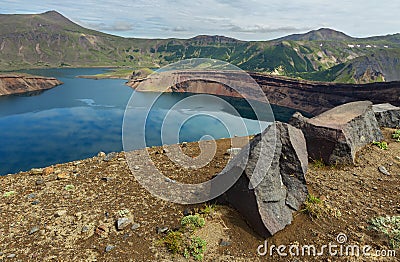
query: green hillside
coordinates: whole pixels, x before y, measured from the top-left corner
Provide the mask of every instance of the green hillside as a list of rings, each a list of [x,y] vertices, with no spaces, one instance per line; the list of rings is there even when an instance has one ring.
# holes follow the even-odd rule
[[[397,72],[391,71],[400,50],[400,35],[379,36],[361,39],[348,36],[343,33],[328,29],[321,29],[302,34],[292,35],[271,41],[243,41],[221,36],[199,36],[189,39],[148,39],[124,38],[103,33],[81,27],[55,11],[50,11],[42,14],[24,15],[0,15],[0,71],[40,67],[63,67],[67,66],[80,67],[105,66],[138,67],[145,67],[156,68],[182,59],[195,58],[211,58],[227,61],[245,70],[300,77],[311,79],[331,81],[358,81],[357,76],[365,74],[364,80],[359,81],[399,80]],[[368,78],[368,66],[360,66],[371,61],[377,61],[370,69],[378,76]]]

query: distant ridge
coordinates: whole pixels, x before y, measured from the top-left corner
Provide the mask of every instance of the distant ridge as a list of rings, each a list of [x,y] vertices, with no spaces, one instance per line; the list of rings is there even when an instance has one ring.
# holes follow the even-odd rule
[[[347,35],[342,32],[327,28],[319,28],[321,29],[311,31],[303,34],[294,34],[276,39],[277,40],[281,41],[285,40],[296,41],[345,41],[352,40],[353,38]]]
[[[0,70],[6,71],[30,68],[63,67],[104,67],[117,66],[141,68],[143,67],[156,68],[184,59],[197,58],[209,58],[226,61],[244,70],[323,81],[366,82],[400,80],[400,74],[397,74],[397,61],[400,61],[400,34],[362,38],[354,38],[338,31],[327,28],[323,28],[302,34],[295,34],[269,41],[244,41],[220,35],[201,35],[188,39],[145,39],[120,37],[85,28],[75,23],[56,11],[50,11],[40,14],[0,14]]]

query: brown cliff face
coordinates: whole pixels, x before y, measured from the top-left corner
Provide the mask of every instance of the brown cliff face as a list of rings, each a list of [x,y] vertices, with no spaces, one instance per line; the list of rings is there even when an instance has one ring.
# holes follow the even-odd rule
[[[36,92],[47,90],[62,84],[63,83],[55,78],[51,78],[38,76],[34,76],[11,74],[0,75],[0,96]]]
[[[400,82],[394,82],[363,84],[342,84],[322,82],[315,82],[291,79],[281,77],[251,73],[249,74],[258,84],[262,89],[271,104],[292,108],[315,115],[319,114],[337,106],[343,104],[356,101],[369,100],[375,104],[384,103],[390,103],[400,107]],[[197,71],[198,79],[187,81],[185,79],[175,86],[167,88],[166,92],[177,92],[206,93],[224,96],[241,97],[235,90],[224,84],[219,84],[218,81],[208,81],[200,80],[201,73]],[[148,81],[145,79],[141,79],[137,81],[133,80],[126,84],[133,88],[137,88],[139,83]],[[231,82],[235,82],[236,85],[240,84],[233,74],[218,76],[216,80],[229,76]],[[252,89],[245,92],[248,99],[260,100],[252,94]],[[156,90],[146,90],[141,89],[140,91],[158,91]],[[183,76],[188,73],[184,71]]]

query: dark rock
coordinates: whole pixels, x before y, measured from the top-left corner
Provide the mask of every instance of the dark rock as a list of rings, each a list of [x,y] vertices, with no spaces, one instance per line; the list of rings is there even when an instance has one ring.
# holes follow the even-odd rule
[[[333,165],[338,164],[344,165],[349,164],[354,164],[356,152],[366,145],[374,141],[381,141],[383,136],[372,109],[372,103],[368,101],[363,101],[345,104],[332,109],[310,119],[304,117],[299,113],[295,113],[289,123],[302,130],[306,139],[309,157],[315,160],[322,159],[325,163]]]
[[[388,103],[384,104],[381,104],[373,105],[373,110],[375,114],[375,116],[379,124],[379,126],[383,127],[394,128],[399,128],[400,126],[400,107],[397,107],[392,105]]]
[[[183,211],[183,215],[186,216],[190,215],[191,214],[191,210],[187,208]]]
[[[165,226],[160,226],[156,228],[158,234],[161,234],[167,232],[169,228]]]
[[[31,235],[39,231],[40,230],[39,227],[34,227],[29,231],[29,235]]]
[[[37,205],[41,202],[37,200],[36,200],[30,203],[33,205]]]
[[[111,245],[107,245],[105,249],[105,252],[108,252],[112,251],[115,247]]]
[[[219,198],[218,201],[229,204],[238,210],[257,233],[264,237],[270,236],[281,230],[291,223],[293,212],[299,209],[302,204],[305,200],[308,193],[304,176],[307,170],[308,162],[306,144],[302,131],[287,124],[276,122],[254,138],[246,148],[232,159],[224,173],[218,174],[231,176],[243,164],[244,155],[250,152],[248,160],[244,171],[234,185]],[[255,184],[254,179],[259,179]],[[272,163],[269,167],[266,163]]]
[[[128,226],[128,225],[132,223],[132,220],[130,218],[124,217],[123,218],[119,218],[116,222],[117,231],[118,230],[122,230]]]
[[[384,166],[379,166],[378,169],[381,173],[385,175],[390,176],[390,174]]]

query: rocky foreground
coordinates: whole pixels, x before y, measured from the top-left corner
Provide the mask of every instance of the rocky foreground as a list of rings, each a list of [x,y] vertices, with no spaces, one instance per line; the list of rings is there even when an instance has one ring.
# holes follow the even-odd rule
[[[55,78],[37,76],[17,74],[0,74],[0,96],[18,94],[32,93],[41,92],[55,87],[63,83]]]
[[[141,187],[128,167],[123,153],[100,154],[92,158],[11,175],[0,177],[0,260],[33,261],[185,261],[182,255],[172,255],[166,248],[162,240],[170,231],[179,228],[182,217],[188,214],[198,213],[205,218],[205,226],[193,233],[206,241],[207,247],[204,256],[204,261],[284,261],[298,259],[302,261],[396,261],[396,258],[362,257],[331,257],[326,255],[319,257],[306,256],[297,258],[279,257],[276,252],[271,256],[257,256],[257,247],[265,242],[246,223],[240,214],[228,206],[220,205],[210,208],[203,205],[185,206],[166,202],[154,197]],[[370,220],[377,217],[400,216],[400,144],[392,138],[393,129],[383,129],[388,146],[386,151],[370,144],[359,152],[354,166],[337,166],[327,167],[318,162],[311,162],[306,177],[309,192],[323,201],[329,212],[322,212],[318,218],[312,217],[303,208],[295,214],[291,225],[268,239],[268,244],[283,245],[295,244],[299,245],[312,244],[319,246],[335,241],[338,233],[347,234],[349,244],[370,245],[376,250],[389,249],[389,240],[385,235],[370,228]],[[230,145],[230,140],[218,140],[216,157],[207,166],[195,171],[177,167],[170,161],[162,148],[148,149],[156,166],[170,179],[190,183],[196,183],[209,179],[223,168],[229,159],[226,152]],[[187,155],[194,156],[199,154],[199,143],[188,143],[180,146]],[[143,164],[137,163],[138,172],[146,168]],[[382,167],[388,172],[382,174]]]

